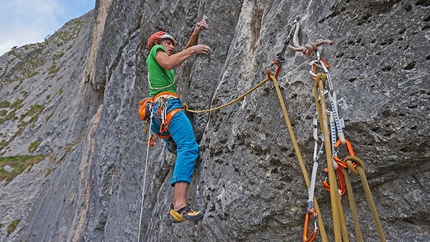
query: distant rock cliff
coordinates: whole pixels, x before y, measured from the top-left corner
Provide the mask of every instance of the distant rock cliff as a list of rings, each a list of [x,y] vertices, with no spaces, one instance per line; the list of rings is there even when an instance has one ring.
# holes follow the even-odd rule
[[[304,219],[307,207],[308,191],[283,115],[273,82],[268,82],[235,104],[211,113],[189,114],[200,146],[200,154],[189,193],[189,203],[207,211],[203,220],[196,223],[170,224],[167,219],[173,191],[169,184],[174,158],[165,148],[160,140],[150,149],[146,177],[145,195],[142,199],[146,154],[146,134],[137,114],[138,101],[148,95],[145,44],[151,33],[162,28],[176,37],[178,50],[185,45],[197,21],[206,14],[210,28],[201,34],[199,41],[212,47],[211,55],[193,57],[175,71],[181,99],[192,109],[201,110],[227,103],[250,89],[266,77],[266,72],[284,46],[293,21],[297,16],[300,24],[299,40],[302,45],[324,39],[334,40],[334,45],[320,47],[321,57],[328,62],[334,89],[337,95],[340,116],[345,120],[345,137],[351,141],[356,155],[365,163],[365,171],[387,241],[430,241],[430,181],[430,114],[429,110],[430,88],[429,68],[430,60],[430,1],[420,0],[310,1],[304,4],[291,1],[130,1],[106,0],[97,2],[95,10],[69,22],[44,42],[16,48],[0,57],[1,114],[0,153],[3,158],[26,155],[44,157],[42,161],[28,166],[25,171],[11,180],[3,180],[0,190],[0,241],[137,241],[140,226],[140,241],[297,241],[302,239]],[[311,173],[314,145],[312,126],[315,110],[314,83],[309,74],[311,57],[287,50],[277,79],[308,174]],[[351,176],[360,225],[365,241],[379,241],[362,185],[358,177]],[[329,241],[335,241],[330,195],[321,184],[326,174],[323,170],[328,162],[322,160],[318,169],[315,195],[319,205]],[[342,202],[349,239],[356,242],[356,235],[347,195],[343,195]],[[13,164],[2,166],[0,172],[6,174],[15,168]],[[346,148],[340,147],[339,157],[347,157]],[[319,234],[316,241],[323,241]]]

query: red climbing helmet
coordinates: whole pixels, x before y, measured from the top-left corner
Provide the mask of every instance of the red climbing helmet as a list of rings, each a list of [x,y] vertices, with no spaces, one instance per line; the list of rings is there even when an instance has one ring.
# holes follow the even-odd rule
[[[147,45],[147,49],[151,49],[150,48],[155,40],[162,39],[170,39],[172,42],[174,46],[175,44],[175,42],[172,36],[169,34],[163,31],[159,31],[151,35],[148,39]]]

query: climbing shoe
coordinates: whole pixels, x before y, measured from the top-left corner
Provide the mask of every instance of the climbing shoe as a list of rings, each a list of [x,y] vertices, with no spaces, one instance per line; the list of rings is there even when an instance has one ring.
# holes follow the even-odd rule
[[[177,211],[174,210],[173,204],[171,204],[170,215],[171,215],[173,219],[172,220],[173,223],[178,223],[186,221],[197,221],[203,218],[204,214],[204,212],[200,211],[195,211],[190,208],[187,206],[186,206],[182,208]]]

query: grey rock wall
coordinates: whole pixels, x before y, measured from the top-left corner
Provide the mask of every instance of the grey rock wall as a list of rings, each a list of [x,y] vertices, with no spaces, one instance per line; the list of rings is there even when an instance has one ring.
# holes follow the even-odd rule
[[[42,143],[33,154],[50,154],[48,158],[1,189],[1,219],[0,237],[2,241],[136,241],[140,230],[140,241],[296,241],[301,239],[307,198],[307,188],[287,129],[273,84],[268,82],[237,103],[209,114],[189,114],[200,146],[200,152],[189,193],[189,204],[207,211],[204,219],[196,223],[171,224],[167,221],[172,192],[169,182],[174,161],[160,140],[149,151],[146,167],[146,135],[136,112],[138,101],[148,95],[145,41],[156,30],[163,29],[175,36],[179,48],[185,45],[196,22],[206,14],[210,28],[201,34],[200,42],[211,46],[212,55],[193,57],[176,70],[179,94],[190,108],[200,110],[221,105],[237,97],[264,79],[268,68],[283,47],[292,19],[299,15],[301,27],[299,42],[304,44],[322,39],[332,39],[335,45],[321,47],[321,57],[330,64],[330,72],[339,102],[339,111],[345,122],[345,136],[352,142],[356,155],[366,163],[366,173],[387,241],[426,241],[430,240],[429,211],[426,205],[430,202],[428,184],[429,168],[429,73],[429,1],[420,0],[392,1],[285,1],[124,1],[97,1],[95,11],[79,18],[81,31],[61,45],[49,42],[40,48],[42,62],[37,68],[39,74],[28,78],[19,71],[20,61],[37,52],[20,47],[24,57],[17,58],[7,54],[0,58],[2,99],[16,100],[23,91],[29,92],[23,102],[26,108],[35,103],[44,103],[45,108],[37,120],[1,150],[3,156],[28,154],[27,147],[38,138]],[[309,74],[311,57],[287,51],[278,79],[299,147],[310,173],[313,151],[312,125],[315,109],[313,90],[314,83]],[[379,241],[360,180],[353,176],[353,187],[362,230],[366,241]],[[329,241],[334,241],[330,196],[320,183],[325,177],[323,161],[319,168],[316,191]],[[350,241],[356,241],[348,202],[346,196],[342,199]],[[6,140],[17,126],[17,121],[1,123],[2,139]],[[21,221],[15,231],[7,236],[6,225],[18,217]],[[17,82],[7,82],[7,77],[23,75],[22,84],[14,91]],[[54,62],[61,69],[56,73],[48,73]],[[16,192],[25,188],[29,195]],[[340,157],[348,154],[342,147]],[[60,86],[65,92],[57,96]],[[46,168],[54,171],[46,176]],[[72,31],[66,26],[60,30]]]

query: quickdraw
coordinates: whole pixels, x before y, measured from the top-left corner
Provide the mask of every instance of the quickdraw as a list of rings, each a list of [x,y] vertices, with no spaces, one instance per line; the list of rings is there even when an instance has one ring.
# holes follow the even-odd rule
[[[310,72],[312,80],[317,81],[317,76],[321,74],[317,73],[318,69],[322,69],[324,75],[324,83],[327,83],[328,89],[323,91],[325,95],[327,95],[331,110],[326,110],[326,112],[329,116],[330,126],[331,141],[332,145],[333,165],[336,170],[339,184],[339,194],[343,196],[346,192],[346,187],[344,178],[342,168],[346,168],[347,170],[347,165],[338,158],[337,154],[339,145],[335,145],[338,137],[341,143],[345,144],[346,141],[344,137],[343,129],[343,120],[339,116],[337,106],[336,94],[334,91],[332,82],[328,68],[329,68],[329,64],[327,62],[320,58],[320,53],[318,49],[315,49],[316,59],[312,60],[309,64],[311,68]],[[330,186],[327,180],[327,175],[326,176],[323,182],[323,186],[330,192]],[[332,44],[332,41],[328,40],[320,43],[328,43]],[[328,169],[326,168],[323,170],[328,174]]]
[[[153,135],[150,135],[147,140],[146,143],[147,146],[149,147],[153,147],[155,144],[155,139]]]
[[[289,34],[288,34],[286,40],[285,38],[283,49],[277,55],[277,59],[268,67],[267,74],[267,78],[270,79],[271,79],[271,68],[276,65],[277,67],[273,76],[276,78],[278,76],[280,69],[281,65],[285,62],[285,57],[284,59],[285,52],[287,49],[289,45],[289,43],[294,36],[295,31],[299,28],[299,16],[296,16],[294,19],[294,26],[289,25],[288,27],[290,28]]]
[[[317,223],[318,215],[314,207],[314,195],[316,179],[316,175],[319,163],[319,157],[323,154],[324,150],[324,136],[318,136],[318,119],[319,118],[315,117],[312,125],[313,131],[314,145],[313,162],[314,160],[312,171],[311,180],[311,184],[308,192],[307,211],[305,215],[304,229],[303,236],[303,242],[311,242],[315,239],[318,234],[318,228]],[[311,215],[314,221],[314,227],[311,234],[309,236],[308,234]],[[321,145],[318,144],[321,140]]]

